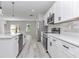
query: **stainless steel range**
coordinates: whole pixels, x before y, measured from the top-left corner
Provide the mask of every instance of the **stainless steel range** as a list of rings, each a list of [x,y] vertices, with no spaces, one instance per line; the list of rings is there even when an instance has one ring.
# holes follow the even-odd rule
[[[48,45],[47,47],[48,42],[48,38],[47,34],[51,33],[54,34],[60,34],[60,28],[51,28],[51,32],[43,32],[43,45],[47,53],[48,51],[48,47],[47,49]]]

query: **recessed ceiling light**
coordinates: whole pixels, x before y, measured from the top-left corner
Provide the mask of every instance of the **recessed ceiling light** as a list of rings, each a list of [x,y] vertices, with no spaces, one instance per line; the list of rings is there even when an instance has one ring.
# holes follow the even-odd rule
[[[32,13],[33,12],[36,10],[32,9]]]

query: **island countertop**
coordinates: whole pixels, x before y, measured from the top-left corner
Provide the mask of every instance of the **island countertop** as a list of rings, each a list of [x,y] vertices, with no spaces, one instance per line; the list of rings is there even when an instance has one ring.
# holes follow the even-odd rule
[[[0,39],[3,38],[4,39],[8,38],[12,38],[16,36],[22,34],[20,33],[17,33],[13,34],[0,34]]]

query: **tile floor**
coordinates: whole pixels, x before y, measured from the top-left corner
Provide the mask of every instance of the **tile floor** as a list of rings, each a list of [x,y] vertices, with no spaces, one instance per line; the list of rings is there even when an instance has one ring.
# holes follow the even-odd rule
[[[49,58],[49,56],[45,51],[41,43],[40,42],[36,42],[32,40],[27,40],[27,41],[22,51],[18,57],[19,58]]]

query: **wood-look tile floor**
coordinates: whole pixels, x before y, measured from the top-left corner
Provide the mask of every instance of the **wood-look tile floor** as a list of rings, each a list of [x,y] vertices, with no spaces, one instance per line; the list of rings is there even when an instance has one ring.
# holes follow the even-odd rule
[[[40,42],[36,42],[32,40],[28,40],[25,45],[22,51],[18,57],[19,58],[49,58],[49,56],[45,51],[42,44]]]

